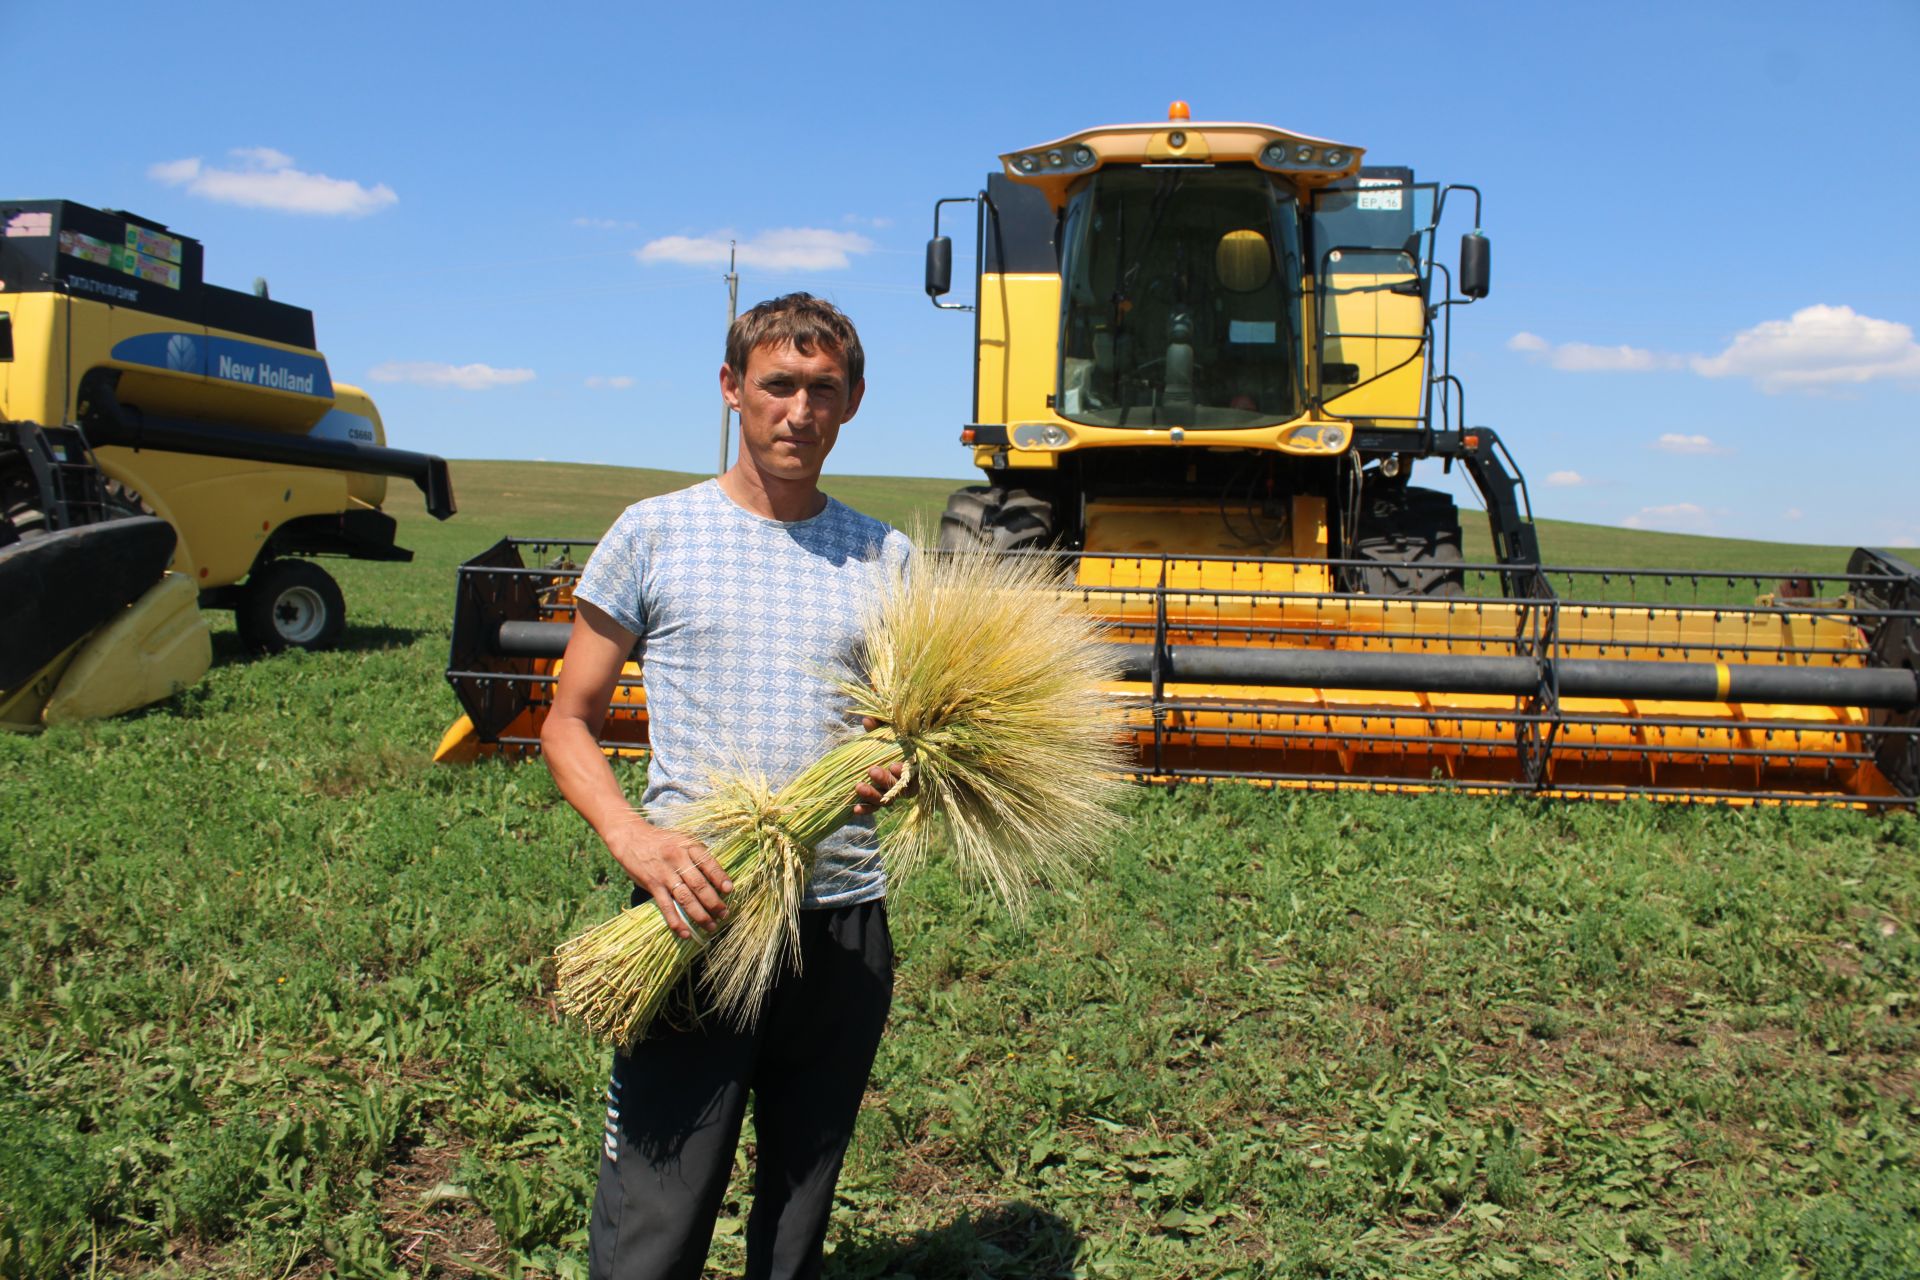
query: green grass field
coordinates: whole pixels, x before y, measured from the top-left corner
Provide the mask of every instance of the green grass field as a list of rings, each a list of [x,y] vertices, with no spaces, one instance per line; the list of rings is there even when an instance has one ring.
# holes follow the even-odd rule
[[[1128,832],[1087,884],[1049,899],[1020,927],[996,917],[935,871],[892,904],[901,964],[895,1011],[842,1185],[828,1274],[859,1277],[1807,1276],[1834,1280],[1920,1276],[1920,821],[1905,815],[1584,806],[1193,788],[1133,795]],[[0,741],[0,1061],[0,1276],[585,1275],[584,1224],[596,1158],[606,1057],[553,1010],[550,948],[623,900],[613,866],[537,764],[434,768],[426,757],[456,709],[443,680],[455,563],[505,533],[595,536],[625,503],[685,478],[609,468],[460,462],[461,516],[437,526],[396,490],[412,565],[338,565],[353,617],[341,651],[247,661],[224,622],[203,684],[145,714]],[[1550,559],[1837,570],[1845,549],[1784,548],[1549,524]],[[828,491],[892,521],[937,514],[949,481],[832,479]],[[736,1184],[713,1245],[713,1275],[738,1275],[745,1202]]]

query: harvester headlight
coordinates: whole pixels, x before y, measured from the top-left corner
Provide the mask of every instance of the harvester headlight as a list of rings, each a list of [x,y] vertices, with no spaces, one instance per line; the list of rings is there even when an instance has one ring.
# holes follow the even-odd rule
[[[1063,448],[1072,442],[1072,434],[1068,429],[1058,423],[1022,423],[1014,425],[1011,435],[1013,445],[1018,448],[1034,450]]]
[[[1092,165],[1095,159],[1095,153],[1088,147],[1083,145],[1075,148],[1072,158],[1075,165],[1081,167],[1086,167]]]
[[[1060,168],[1064,166],[1065,160],[1063,153],[1058,150],[1052,150],[1047,153],[1046,159],[1049,167],[1056,168]]]
[[[1015,158],[1015,167],[1023,173],[1033,173],[1037,167],[1036,158],[1030,154],[1022,154]]]
[[[1287,436],[1287,443],[1297,448],[1313,452],[1337,452],[1345,446],[1347,438],[1347,428],[1341,424],[1310,424],[1295,429]]]
[[[1311,146],[1303,144],[1297,147],[1294,154],[1295,161],[1300,164],[1312,164],[1315,155],[1314,150]]]
[[[1276,166],[1285,165],[1287,158],[1287,149],[1283,143],[1274,142],[1269,144],[1264,150],[1264,158],[1268,164]]]
[[[1344,152],[1337,150],[1331,150],[1325,154],[1324,160],[1328,166],[1337,167],[1343,165],[1346,159]]]
[[[1175,130],[1168,135],[1168,145],[1176,150],[1186,146],[1187,136],[1183,131]]]

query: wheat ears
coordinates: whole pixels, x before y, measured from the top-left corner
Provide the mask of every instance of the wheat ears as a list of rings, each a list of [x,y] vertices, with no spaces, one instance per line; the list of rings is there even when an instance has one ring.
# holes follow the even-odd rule
[[[907,789],[884,813],[880,848],[895,886],[944,851],[962,876],[1019,913],[1034,886],[1058,883],[1089,863],[1114,828],[1124,753],[1103,684],[1115,675],[1094,619],[1059,583],[1049,557],[969,554],[919,556],[909,572],[889,576],[864,619],[864,670],[839,678],[854,715],[878,720],[880,727],[843,740],[776,792],[747,773],[719,780],[702,800],[675,812],[673,826],[703,841],[734,884],[727,923],[707,939],[679,940],[648,901],[558,947],[559,1007],[582,1018],[597,1038],[625,1046],[644,1033],[697,954],[707,953],[701,982],[718,1009],[738,1023],[750,1023],[774,978],[797,954],[799,913],[818,842],[841,826],[870,767],[905,762]]]

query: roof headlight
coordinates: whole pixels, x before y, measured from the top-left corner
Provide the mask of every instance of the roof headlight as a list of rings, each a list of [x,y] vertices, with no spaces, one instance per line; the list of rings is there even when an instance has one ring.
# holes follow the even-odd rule
[[[1062,152],[1056,149],[1048,152],[1045,160],[1050,168],[1060,168],[1064,166],[1065,162],[1065,158]]]
[[[1262,156],[1268,164],[1276,166],[1284,165],[1287,160],[1287,150],[1284,144],[1278,142],[1274,142],[1267,145]]]
[[[1075,147],[1072,156],[1073,162],[1076,166],[1085,167],[1092,165],[1095,159],[1095,155],[1091,148],[1084,145]]]
[[[1023,154],[1016,157],[1014,166],[1022,173],[1033,173],[1037,168],[1037,160],[1032,154]]]
[[[1301,164],[1312,164],[1315,153],[1311,146],[1302,144],[1295,149],[1294,158],[1295,162]]]
[[[1327,166],[1336,167],[1343,166],[1346,160],[1345,152],[1338,150],[1330,150],[1325,155],[1324,159]]]

